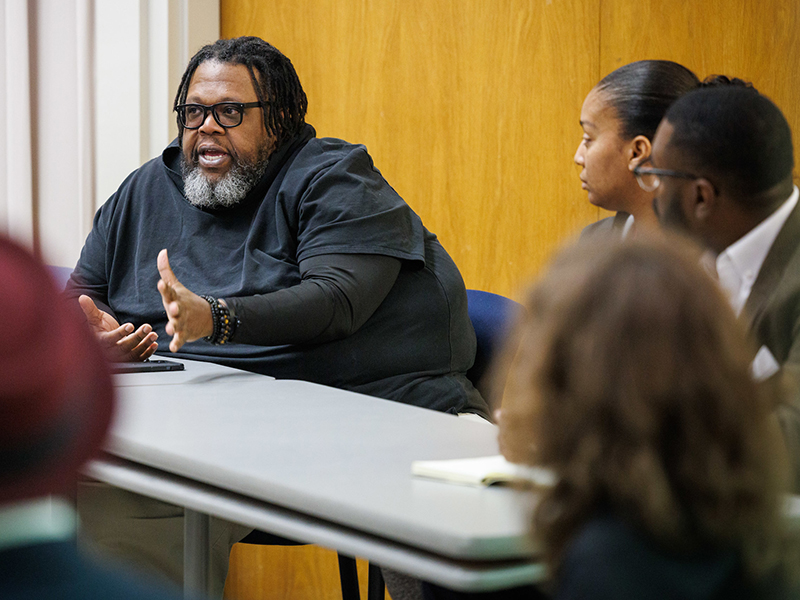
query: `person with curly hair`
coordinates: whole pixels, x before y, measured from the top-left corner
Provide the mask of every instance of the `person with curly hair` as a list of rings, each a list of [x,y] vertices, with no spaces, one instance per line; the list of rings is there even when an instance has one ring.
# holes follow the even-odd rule
[[[783,495],[789,484],[787,459],[767,389],[753,379],[750,368],[753,353],[743,329],[717,285],[698,263],[700,252],[680,239],[667,239],[584,245],[563,252],[527,298],[525,313],[507,350],[500,430],[501,447],[508,460],[550,468],[557,477],[554,487],[541,490],[532,526],[554,578],[555,599],[656,598],[788,598],[787,542],[782,519]]]

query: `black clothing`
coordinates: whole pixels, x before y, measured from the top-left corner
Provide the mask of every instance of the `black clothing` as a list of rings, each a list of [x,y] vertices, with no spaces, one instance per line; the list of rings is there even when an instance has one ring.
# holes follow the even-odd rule
[[[167,351],[166,317],[157,287],[156,255],[167,247],[171,265],[180,282],[195,293],[225,298],[242,321],[233,344],[218,347],[201,340],[184,346],[175,356],[210,361],[283,378],[307,380],[447,412],[475,412],[488,417],[485,403],[464,375],[474,360],[476,340],[469,320],[464,283],[455,265],[435,237],[375,169],[365,148],[336,139],[318,139],[309,127],[274,153],[261,180],[240,204],[228,209],[204,210],[191,205],[182,194],[181,149],[175,140],[162,154],[133,173],[99,211],[66,292],[73,297],[86,293],[121,322],[150,323],[158,334],[160,350]],[[360,327],[361,301],[329,286],[323,295],[339,296],[340,313],[352,312],[352,322],[344,327],[329,314],[322,317],[300,312],[291,300],[281,301],[280,296],[297,293],[284,291],[316,277],[317,284],[327,278],[318,270],[339,270],[339,281],[349,278],[327,255],[386,256],[401,263],[396,279],[382,302]],[[317,323],[297,325],[294,339],[268,322],[288,317],[298,320],[298,313]],[[378,264],[377,294],[396,263]],[[366,273],[375,264],[355,269]],[[284,290],[273,302],[271,294]]]
[[[622,598],[649,598],[657,600],[733,600],[780,599],[793,597],[776,579],[754,582],[747,580],[737,555],[732,551],[710,549],[690,555],[672,553],[660,547],[653,541],[615,517],[605,516],[591,520],[568,545],[557,579],[555,600],[608,600]]]
[[[671,553],[619,519],[606,515],[590,520],[568,544],[560,568],[553,581],[542,586],[552,589],[552,600],[621,600],[626,599],[671,600],[786,600],[797,597],[776,576],[757,582],[748,580],[735,552],[710,549],[690,555]],[[526,586],[488,593],[471,594],[456,592],[425,583],[422,591],[426,600],[510,600],[547,598],[538,587]]]
[[[257,344],[262,340],[269,340],[273,344],[305,343],[310,342],[319,343],[350,335],[363,325],[383,301],[395,283],[401,267],[400,260],[378,255],[332,254],[313,257],[299,262],[302,283],[272,293],[242,298],[230,298],[225,300],[236,316],[247,324],[235,337],[235,342]],[[308,305],[321,308],[312,312],[307,309]]]
[[[166,588],[162,589],[142,583],[142,575],[115,570],[103,565],[99,565],[79,555],[74,540],[65,542],[50,542],[11,548],[0,551],[0,597],[4,600],[95,600],[99,599],[130,600],[180,600],[182,595],[179,589]]]

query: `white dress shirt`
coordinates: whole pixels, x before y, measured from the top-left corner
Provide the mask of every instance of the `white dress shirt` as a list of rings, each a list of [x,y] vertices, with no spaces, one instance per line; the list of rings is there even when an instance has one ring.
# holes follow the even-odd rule
[[[624,224],[621,234],[621,239],[626,239],[634,225],[634,215],[629,215]]]
[[[749,232],[719,254],[716,260],[716,269],[720,285],[726,293],[735,312],[738,316],[744,307],[765,259],[770,249],[793,209],[797,204],[800,192],[795,185],[792,194],[777,210]]]

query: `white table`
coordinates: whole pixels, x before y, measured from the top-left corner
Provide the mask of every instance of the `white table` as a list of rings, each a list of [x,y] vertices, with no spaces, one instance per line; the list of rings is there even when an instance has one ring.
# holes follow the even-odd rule
[[[484,591],[538,581],[544,569],[531,560],[537,551],[527,534],[530,521],[530,496],[509,488],[473,488],[414,478],[410,473],[411,460],[430,460],[498,454],[495,426],[305,382],[273,379],[211,364],[186,361],[186,371],[116,376],[121,406],[108,444],[108,457],[90,464],[89,475],[116,486],[186,507],[186,587],[202,590],[207,558],[194,550],[205,547],[208,514],[304,542],[314,543],[459,590]]]

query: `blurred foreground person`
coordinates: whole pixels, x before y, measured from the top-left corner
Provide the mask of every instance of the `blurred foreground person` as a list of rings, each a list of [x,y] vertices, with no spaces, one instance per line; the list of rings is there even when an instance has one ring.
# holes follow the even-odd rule
[[[501,447],[508,460],[551,468],[557,476],[556,486],[542,491],[532,524],[552,573],[553,597],[560,599],[654,598],[667,599],[789,598],[791,544],[784,532],[783,493],[788,483],[787,459],[770,403],[749,371],[752,353],[745,340],[745,332],[721,292],[698,263],[699,251],[691,250],[679,239],[646,242],[634,241],[603,245],[589,244],[564,252],[528,297],[526,313],[510,346],[500,425]]]
[[[176,600],[181,597],[146,586],[132,576],[97,564],[77,554],[75,539],[77,518],[70,498],[75,492],[77,470],[98,451],[106,434],[112,414],[113,390],[110,376],[98,346],[81,313],[61,300],[46,268],[23,249],[0,238],[0,301],[4,307],[0,320],[5,342],[0,349],[0,597],[4,600],[33,599],[111,599]]]

